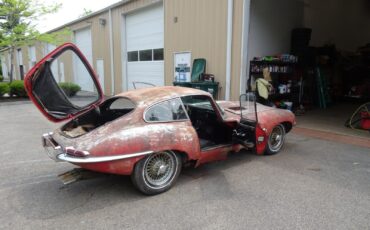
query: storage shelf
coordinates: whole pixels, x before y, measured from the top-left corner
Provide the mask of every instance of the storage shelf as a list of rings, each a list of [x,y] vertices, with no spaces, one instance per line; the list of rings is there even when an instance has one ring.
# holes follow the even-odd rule
[[[276,61],[250,61],[250,64],[263,65],[295,65],[298,63],[296,62],[292,62]]]
[[[272,74],[291,74],[294,72],[292,71],[288,72],[269,72]],[[252,74],[263,74],[263,72],[252,72],[254,71],[250,72]]]
[[[249,71],[248,88],[250,91],[252,88],[252,79],[256,80],[257,79],[263,77],[263,69],[268,68],[272,78],[272,83],[275,89],[275,93],[269,95],[269,100],[273,102],[285,100],[283,101],[289,101],[293,102],[293,107],[298,105],[298,97],[299,91],[295,90],[294,88],[297,83],[296,74],[298,63],[294,62],[274,61],[259,61],[253,60],[255,61],[250,61]],[[279,94],[278,90],[278,84],[287,84],[289,80],[292,84],[290,93]]]

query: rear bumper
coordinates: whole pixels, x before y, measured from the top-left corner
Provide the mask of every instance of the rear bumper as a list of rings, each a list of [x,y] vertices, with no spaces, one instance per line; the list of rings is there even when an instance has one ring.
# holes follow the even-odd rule
[[[53,133],[51,132],[42,135],[42,144],[44,148],[46,153],[49,157],[55,161],[59,161],[58,159],[58,155],[63,154],[63,151],[61,146],[57,144],[52,137]]]
[[[90,156],[90,153],[88,151],[84,151],[76,150],[72,147],[63,147],[58,144],[52,137],[53,133],[47,133],[42,136],[42,143],[45,150],[48,156],[55,161],[59,162],[61,161],[68,162],[76,164],[82,164],[95,163],[115,161],[120,160],[133,158],[148,155],[154,153],[151,151],[147,151],[128,154],[109,156],[100,156],[98,157]],[[72,151],[82,153],[81,156],[74,156],[68,153]]]

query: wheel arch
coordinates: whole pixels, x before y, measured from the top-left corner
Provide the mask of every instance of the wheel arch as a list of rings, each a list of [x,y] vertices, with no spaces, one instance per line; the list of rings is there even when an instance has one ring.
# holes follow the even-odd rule
[[[285,130],[286,133],[290,132],[293,126],[293,124],[292,123],[288,121],[285,121],[280,123],[281,124],[284,126]]]

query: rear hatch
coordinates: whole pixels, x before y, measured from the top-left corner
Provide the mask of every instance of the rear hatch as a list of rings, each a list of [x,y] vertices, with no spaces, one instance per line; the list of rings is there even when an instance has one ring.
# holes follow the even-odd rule
[[[50,53],[45,57],[30,70],[25,79],[25,87],[30,98],[42,113],[50,120],[54,122],[59,122],[74,118],[81,114],[98,106],[103,100],[103,96],[101,88],[96,75],[89,63],[79,49],[73,43],[66,43]]]

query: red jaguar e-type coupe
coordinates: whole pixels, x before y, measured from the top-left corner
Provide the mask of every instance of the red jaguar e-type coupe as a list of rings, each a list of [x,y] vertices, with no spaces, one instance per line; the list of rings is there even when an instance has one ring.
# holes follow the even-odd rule
[[[245,99],[248,97],[241,97],[241,102],[215,101],[209,93],[195,89],[169,86],[165,87],[157,87],[128,91],[107,99],[103,99],[103,94],[97,77],[87,60],[75,45],[68,43],[59,47],[49,54],[30,70],[25,79],[25,86],[31,100],[48,119],[55,122],[66,121],[64,125],[55,131],[43,135],[42,142],[49,156],[54,160],[68,162],[89,170],[106,173],[126,175],[131,175],[133,183],[144,194],[156,194],[166,191],[174,184],[184,164],[198,166],[207,162],[225,159],[230,151],[237,152],[243,148],[254,150],[258,154],[273,154],[279,152],[283,145],[286,133],[290,131],[295,123],[295,117],[290,111],[268,107]],[[74,85],[69,82],[78,83],[77,90],[73,90]]]

